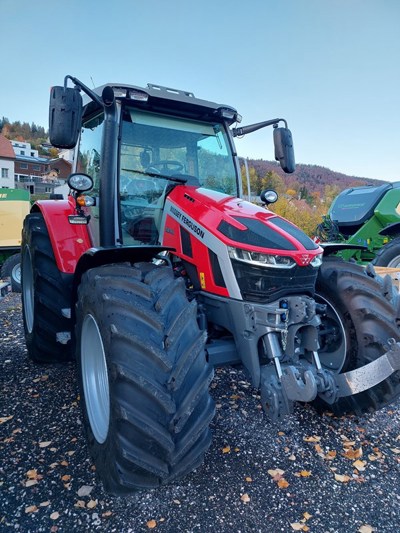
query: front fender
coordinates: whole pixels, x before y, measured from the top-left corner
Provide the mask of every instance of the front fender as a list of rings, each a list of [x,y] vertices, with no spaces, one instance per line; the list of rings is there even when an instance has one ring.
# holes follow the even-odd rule
[[[41,200],[36,202],[30,212],[41,212],[44,218],[48,231],[56,262],[58,268],[61,272],[71,274],[75,272],[79,259],[92,245],[87,225],[74,225],[69,223],[68,216],[76,214],[75,209],[75,202],[71,197],[67,200]]]

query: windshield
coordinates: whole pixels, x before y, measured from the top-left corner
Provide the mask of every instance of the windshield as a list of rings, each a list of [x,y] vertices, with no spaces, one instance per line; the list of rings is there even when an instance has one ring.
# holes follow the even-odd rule
[[[185,182],[211,189],[227,194],[237,196],[236,170],[227,135],[222,124],[203,122],[146,112],[128,107],[123,110],[122,136],[120,146],[120,191],[123,237],[124,243],[158,243],[158,234],[166,192],[169,185]]]

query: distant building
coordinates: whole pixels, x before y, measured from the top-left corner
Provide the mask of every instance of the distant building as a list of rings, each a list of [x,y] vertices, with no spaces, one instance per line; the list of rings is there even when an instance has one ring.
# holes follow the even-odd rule
[[[16,157],[11,143],[7,138],[0,134],[0,187],[9,188],[14,188],[15,186],[14,176],[15,170],[15,161]]]

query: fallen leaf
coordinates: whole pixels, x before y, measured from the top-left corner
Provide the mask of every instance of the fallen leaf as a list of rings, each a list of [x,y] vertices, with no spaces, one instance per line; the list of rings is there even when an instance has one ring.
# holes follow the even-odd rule
[[[310,437],[305,437],[302,439],[306,442],[319,442],[321,439],[321,437],[317,436],[308,436]]]
[[[36,505],[32,505],[25,508],[25,513],[31,513],[36,512],[38,511],[38,507]]]
[[[249,476],[248,475],[245,479],[246,482],[252,482],[253,481],[251,477]]]
[[[230,452],[230,446],[225,446],[227,447],[222,448],[222,453],[225,454]]]
[[[300,476],[303,477],[307,477],[311,476],[311,471],[302,470],[301,472],[300,470]]]
[[[286,434],[282,431],[279,431],[278,434],[279,436],[283,436]]]
[[[282,476],[284,473],[284,471],[278,468],[278,469],[273,470],[273,469],[268,470],[268,474],[272,477],[274,478],[278,477],[282,477]]]
[[[320,445],[319,444],[315,444],[315,449],[318,454],[323,454],[323,451]]]
[[[45,441],[43,442],[39,442],[39,447],[42,448],[48,447],[51,443],[53,441]]]
[[[325,459],[329,460],[333,460],[336,457],[337,453],[335,450],[330,450],[330,452],[329,450],[325,456]]]
[[[85,508],[85,502],[82,500],[77,500],[75,504],[74,503],[74,507],[81,508]]]
[[[25,482],[25,487],[29,487],[37,484],[39,482],[35,479],[29,479],[29,480]]]
[[[345,457],[351,460],[359,459],[363,454],[362,448],[361,447],[357,449],[356,450],[351,447],[350,447],[343,453],[344,457]]]
[[[53,520],[57,520],[59,517],[60,516],[58,512],[53,512],[50,516],[51,519]]]
[[[63,466],[67,466],[70,464],[66,461],[64,460],[59,463],[59,464]]]
[[[304,511],[303,516],[305,519],[306,520],[308,520],[313,516],[307,512],[305,512]]]
[[[8,421],[12,419],[14,415],[10,415],[12,416],[2,417],[0,417],[0,424],[6,423]]]
[[[22,433],[22,429],[18,428],[14,430],[13,429],[12,434],[17,434]]]
[[[97,498],[96,500],[90,500],[87,504],[87,508],[91,509],[95,507],[96,507],[96,506],[98,502]]]
[[[157,526],[157,522],[155,520],[151,520],[146,523],[146,524],[149,529],[152,529],[156,527]]]
[[[28,478],[29,479],[37,479],[38,475],[38,473],[36,469],[30,469],[26,474],[26,475]]]
[[[303,523],[295,522],[290,524],[293,530],[298,531],[304,530],[303,529],[304,525]]]
[[[291,461],[295,461],[296,460],[296,456],[293,454],[292,454],[287,458]]]
[[[285,478],[281,478],[277,483],[278,487],[284,489],[288,487],[289,485],[289,484]]]
[[[398,448],[390,448],[392,452],[396,454],[400,454],[400,449]]]
[[[42,375],[40,378],[41,381],[47,381],[49,377],[48,375]]]
[[[355,445],[356,443],[356,441],[345,441],[343,444],[343,446],[347,448],[347,447],[351,447]]]
[[[360,527],[358,531],[360,533],[373,533],[375,530],[376,529],[367,524],[365,524]]]
[[[69,456],[71,456],[75,454],[75,451],[68,451],[65,453]]]
[[[64,475],[61,477],[62,481],[68,482],[66,481],[69,481],[71,479],[71,475]]]
[[[91,486],[83,485],[77,492],[78,496],[82,497],[83,496],[89,496],[93,489],[93,486]]]
[[[49,501],[45,501],[43,502],[42,502],[38,505],[41,507],[45,507],[49,505],[50,505],[51,502]]]
[[[178,505],[182,504],[181,503],[180,500],[176,499],[174,499],[173,502],[174,503]]]
[[[336,474],[335,472],[334,477],[335,475],[335,480],[342,483],[346,483],[350,481],[351,479],[348,475],[344,475]]]
[[[356,460],[353,464],[354,467],[358,469],[356,470],[363,471],[365,470],[366,461]]]
[[[250,500],[250,498],[248,494],[246,493],[242,495],[241,498],[241,499],[244,503],[248,503]]]
[[[108,517],[112,515],[112,512],[111,511],[107,511],[103,513],[102,512],[102,517]]]

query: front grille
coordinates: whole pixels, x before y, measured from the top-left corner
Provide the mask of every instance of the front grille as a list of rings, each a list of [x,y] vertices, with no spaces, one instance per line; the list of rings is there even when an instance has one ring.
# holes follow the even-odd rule
[[[232,263],[235,274],[243,299],[249,301],[264,303],[269,303],[277,299],[297,294],[314,295],[318,269],[311,266],[301,267],[297,265],[290,269],[284,269],[261,267],[253,265],[232,259]]]

